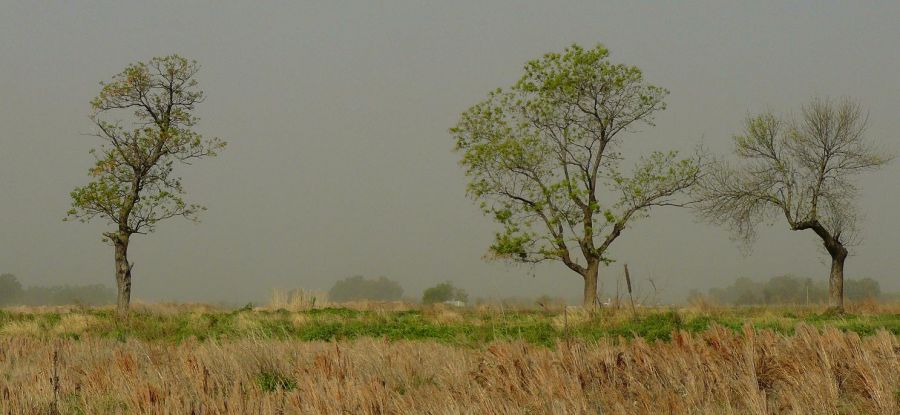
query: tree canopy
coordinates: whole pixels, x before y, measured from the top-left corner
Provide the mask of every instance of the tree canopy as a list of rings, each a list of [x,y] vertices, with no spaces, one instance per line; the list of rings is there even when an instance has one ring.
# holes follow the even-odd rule
[[[423,293],[422,303],[427,304],[441,303],[447,301],[455,301],[466,302],[468,299],[468,295],[465,290],[456,287],[450,282],[444,282],[432,287],[426,289]]]
[[[825,250],[832,258],[829,290],[831,305],[839,311],[843,310],[843,277],[844,263],[849,253],[848,247],[856,243],[858,215],[856,204],[858,193],[856,178],[861,173],[878,169],[890,161],[892,157],[874,146],[866,136],[868,120],[859,103],[851,99],[815,98],[801,108],[799,116],[781,116],[768,112],[746,118],[743,133],[733,136],[734,152],[740,162],[735,165],[722,160],[710,165],[696,189],[698,212],[709,221],[727,226],[742,240],[750,242],[755,239],[757,225],[781,216],[792,231],[811,230],[819,237]]]
[[[329,291],[328,295],[330,300],[338,302],[361,300],[388,301],[394,301],[400,299],[404,291],[400,284],[383,276],[371,279],[368,279],[361,276],[355,276],[337,281]]]
[[[176,163],[189,163],[196,159],[215,155],[226,143],[217,138],[205,139],[192,129],[199,119],[192,112],[197,104],[203,101],[204,93],[196,88],[198,82],[193,78],[200,68],[197,63],[173,54],[130,65],[108,83],[102,83],[101,93],[91,101],[92,112],[91,119],[97,127],[96,136],[103,140],[101,147],[91,151],[97,160],[90,170],[91,182],[72,191],[72,206],[68,213],[69,217],[85,221],[99,216],[117,226],[119,232],[130,234],[152,232],[159,221],[178,216],[194,219],[203,206],[186,202],[183,198],[184,191],[181,178],[173,174]],[[108,233],[106,237],[115,237],[114,233]]]
[[[508,90],[497,89],[463,113],[451,132],[456,140],[456,148],[462,155],[461,163],[469,177],[468,194],[481,203],[482,210],[502,226],[490,248],[492,257],[528,263],[557,260],[585,277],[588,284],[596,277],[598,263],[610,261],[606,251],[632,220],[645,215],[654,207],[681,204],[677,196],[696,181],[699,174],[698,160],[680,158],[676,152],[652,152],[641,157],[630,172],[623,171],[621,149],[626,137],[640,126],[652,126],[654,113],[665,109],[666,89],[646,83],[638,67],[609,62],[609,51],[601,45],[589,50],[573,44],[561,53],[549,53],[526,64],[524,75]],[[586,287],[585,301],[594,301],[596,286]]]
[[[859,103],[848,98],[839,100],[816,98],[802,108],[799,117],[781,116],[768,112],[746,118],[743,133],[733,136],[734,152],[739,160],[737,166],[721,161],[710,166],[709,172],[697,188],[701,196],[700,210],[710,220],[727,225],[739,237],[749,242],[755,238],[757,224],[768,222],[774,216],[783,216],[792,230],[811,229],[834,244],[850,245],[855,242],[858,217],[855,202],[858,195],[856,176],[860,173],[877,170],[893,158],[874,147],[865,137],[867,118]]]

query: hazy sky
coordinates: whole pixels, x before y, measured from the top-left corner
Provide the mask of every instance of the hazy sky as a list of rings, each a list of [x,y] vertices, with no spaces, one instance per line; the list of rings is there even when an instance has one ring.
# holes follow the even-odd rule
[[[482,260],[496,228],[464,194],[465,178],[448,131],[462,111],[483,98],[490,89],[514,83],[526,61],[576,42],[589,47],[600,41],[612,51],[612,60],[641,67],[648,81],[669,88],[668,109],[657,116],[657,126],[628,139],[627,150],[636,154],[653,148],[690,150],[702,139],[714,152],[726,152],[746,113],[767,109],[791,111],[814,95],[855,96],[870,110],[870,137],[897,152],[900,146],[900,1],[686,2],[502,2],[498,1],[144,2],[0,2],[0,272],[14,272],[25,284],[114,283],[112,248],[100,242],[105,223],[63,223],[71,189],[86,182],[96,138],[90,136],[89,103],[104,81],[132,62],[177,52],[204,65],[197,78],[208,99],[199,108],[199,132],[230,142],[220,157],[182,169],[190,199],[210,207],[199,224],[176,220],[161,224],[154,235],[133,238],[134,297],[150,300],[246,301],[265,297],[272,287],[326,289],[337,279],[357,274],[395,278],[412,297],[439,281],[452,280],[476,296],[549,294],[580,298],[581,278],[558,263],[533,270]],[[635,224],[614,244],[611,254],[621,262],[601,271],[601,279],[609,288],[625,261],[638,281],[653,277],[670,297],[682,297],[691,288],[725,285],[738,276],[762,278],[789,273],[825,280],[828,268],[813,232],[789,232],[782,221],[762,232],[752,254],[744,256],[726,231],[696,221],[688,210],[664,209]],[[847,277],[876,277],[887,290],[900,290],[900,220],[900,162],[862,179],[863,242],[847,262]]]

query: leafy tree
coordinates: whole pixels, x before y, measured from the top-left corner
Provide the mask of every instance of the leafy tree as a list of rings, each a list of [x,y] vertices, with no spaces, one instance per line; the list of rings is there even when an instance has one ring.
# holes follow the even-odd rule
[[[679,205],[676,196],[696,182],[699,172],[698,162],[679,158],[675,152],[654,152],[640,159],[629,176],[619,169],[623,141],[641,125],[653,125],[653,114],[664,109],[667,90],[646,83],[638,67],[610,63],[608,50],[601,45],[588,50],[573,44],[561,53],[550,53],[525,65],[525,74],[507,91],[498,89],[462,114],[456,126],[451,129],[469,179],[468,195],[481,203],[482,210],[502,226],[490,248],[493,257],[524,263],[534,263],[551,260],[560,261],[584,279],[584,304],[592,307],[596,302],[599,265],[611,261],[606,252],[632,220],[648,215],[653,207]]]
[[[160,221],[175,217],[184,217],[195,221],[203,207],[185,202],[181,178],[174,174],[175,164],[188,164],[197,159],[213,156],[226,145],[217,138],[205,139],[192,129],[199,119],[192,114],[196,105],[204,100],[203,92],[196,88],[197,82],[194,78],[199,69],[198,63],[173,55],[129,65],[109,83],[103,83],[99,95],[91,102],[92,110],[91,119],[97,127],[96,136],[103,140],[103,146],[92,151],[97,161],[90,170],[91,181],[85,186],[77,188],[71,193],[72,203],[67,218],[88,221],[100,216],[115,228],[103,234],[104,240],[114,245],[117,289],[117,310],[120,316],[126,315],[130,303],[132,268],[127,256],[131,235],[151,233]]]
[[[12,304],[21,297],[22,292],[22,288],[21,284],[15,276],[11,274],[0,274],[0,306]]]
[[[336,282],[329,292],[329,299],[337,302],[361,300],[390,301],[399,300],[403,293],[403,289],[400,284],[383,276],[373,279],[366,279],[361,276],[354,276]]]
[[[819,287],[814,285],[810,278],[801,278],[791,275],[771,277],[762,287],[762,302],[766,304],[804,304],[807,299],[818,302],[825,299],[825,292]]]
[[[803,107],[799,117],[777,116],[769,112],[747,118],[743,134],[734,136],[735,153],[741,162],[735,166],[720,161],[711,168],[697,187],[699,213],[712,222],[728,226],[742,239],[749,243],[755,239],[757,224],[782,215],[791,231],[811,230],[818,236],[832,260],[829,282],[829,304],[836,309],[843,312],[843,272],[849,246],[855,243],[857,217],[855,202],[858,194],[855,178],[860,173],[876,170],[888,163],[891,157],[872,147],[866,137],[867,117],[856,102],[846,98],[837,102],[830,99],[815,99]]]
[[[457,301],[466,302],[468,299],[468,295],[465,290],[455,287],[451,282],[445,282],[424,290],[422,301],[425,304],[430,304],[439,303],[447,301]]]

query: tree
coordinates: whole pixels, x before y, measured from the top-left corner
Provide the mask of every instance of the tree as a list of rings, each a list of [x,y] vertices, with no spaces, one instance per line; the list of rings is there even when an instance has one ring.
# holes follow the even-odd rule
[[[829,305],[837,311],[843,311],[843,272],[849,246],[855,243],[857,219],[855,200],[858,195],[855,177],[860,173],[876,170],[888,163],[891,158],[873,147],[866,138],[867,117],[857,102],[846,98],[838,101],[816,98],[803,107],[799,117],[777,116],[769,112],[746,118],[744,132],[733,137],[736,154],[741,163],[733,166],[723,161],[716,162],[697,187],[699,213],[712,222],[728,226],[740,239],[750,243],[756,238],[756,224],[780,215],[784,217],[790,229],[795,231],[812,230],[820,239],[832,261],[829,279]]]
[[[175,164],[188,164],[197,159],[214,156],[226,144],[217,138],[205,139],[193,129],[199,119],[191,113],[204,97],[194,78],[200,68],[198,64],[176,55],[172,55],[130,65],[108,83],[101,83],[101,93],[91,101],[92,110],[91,119],[97,127],[96,136],[103,140],[102,147],[91,151],[97,160],[90,170],[91,181],[85,186],[77,188],[71,193],[72,203],[67,219],[77,219],[83,222],[99,217],[114,225],[114,229],[103,234],[104,240],[114,245],[117,289],[117,310],[120,317],[126,314],[129,307],[133,264],[127,259],[131,235],[152,233],[160,221],[175,217],[197,220],[197,215],[204,207],[184,202],[182,180],[174,174]]]
[[[642,125],[653,125],[653,115],[666,107],[663,99],[669,91],[646,83],[638,67],[609,63],[607,49],[599,45],[589,51],[573,44],[561,53],[550,53],[525,65],[525,74],[507,91],[497,89],[484,100],[465,111],[452,131],[469,181],[467,194],[481,203],[482,210],[502,226],[490,248],[491,257],[523,263],[536,263],[549,260],[560,261],[584,279],[584,306],[596,304],[599,266],[611,261],[606,252],[631,221],[648,214],[653,207],[679,204],[675,197],[695,182],[699,173],[698,163],[688,159],[679,159],[676,152],[654,152],[640,159],[630,176],[621,173],[619,166],[622,159],[619,149],[627,134]]]
[[[425,304],[441,303],[447,301],[457,301],[466,302],[468,299],[468,295],[465,290],[456,287],[450,282],[445,282],[424,290],[422,302]]]
[[[762,296],[764,304],[805,304],[808,293],[813,295],[809,298],[813,301],[825,300],[824,290],[818,289],[812,283],[811,278],[801,278],[791,275],[775,276],[768,280],[764,285],[762,289]]]
[[[0,306],[12,304],[12,303],[20,298],[22,293],[22,288],[21,284],[15,276],[11,274],[0,274]]]
[[[338,302],[361,300],[390,301],[399,300],[403,293],[403,289],[400,284],[383,276],[373,279],[366,279],[361,276],[356,276],[337,281],[329,291],[328,295],[330,300]]]

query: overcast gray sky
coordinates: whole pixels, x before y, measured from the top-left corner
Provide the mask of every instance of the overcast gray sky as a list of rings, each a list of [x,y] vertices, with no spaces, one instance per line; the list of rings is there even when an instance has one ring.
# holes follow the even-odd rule
[[[526,61],[576,42],[586,46],[604,42],[615,61],[640,66],[649,82],[671,89],[668,109],[657,117],[657,126],[629,139],[628,150],[637,153],[655,148],[690,150],[702,139],[713,152],[730,151],[730,138],[749,111],[795,109],[814,95],[848,95],[860,99],[870,112],[870,136],[895,152],[900,146],[900,1],[854,2],[799,1],[561,2],[484,1],[160,2],[0,2],[0,272],[14,272],[25,284],[114,283],[112,249],[100,242],[104,224],[62,223],[73,187],[85,183],[96,138],[90,137],[89,102],[104,81],[132,62],[177,52],[204,65],[197,78],[208,99],[200,107],[199,132],[230,142],[221,157],[181,169],[191,199],[209,206],[200,225],[178,220],[162,224],[154,235],[135,237],[132,244],[135,298],[150,300],[246,301],[265,297],[272,287],[326,289],[337,279],[357,274],[395,278],[412,297],[439,281],[453,280],[476,296],[548,294],[579,298],[581,278],[558,264],[532,269],[481,260],[496,228],[464,194],[465,180],[447,131],[462,111],[484,97],[490,89],[514,83]],[[744,256],[726,231],[696,221],[688,211],[669,208],[633,225],[611,250],[620,262],[600,272],[608,287],[626,262],[637,280],[656,279],[670,298],[682,297],[689,289],[728,284],[739,275],[760,278],[789,273],[826,279],[827,266],[814,233],[788,231],[781,221],[762,233],[751,255]],[[900,162],[862,179],[863,242],[847,262],[847,277],[876,277],[887,290],[899,290],[900,248]]]

